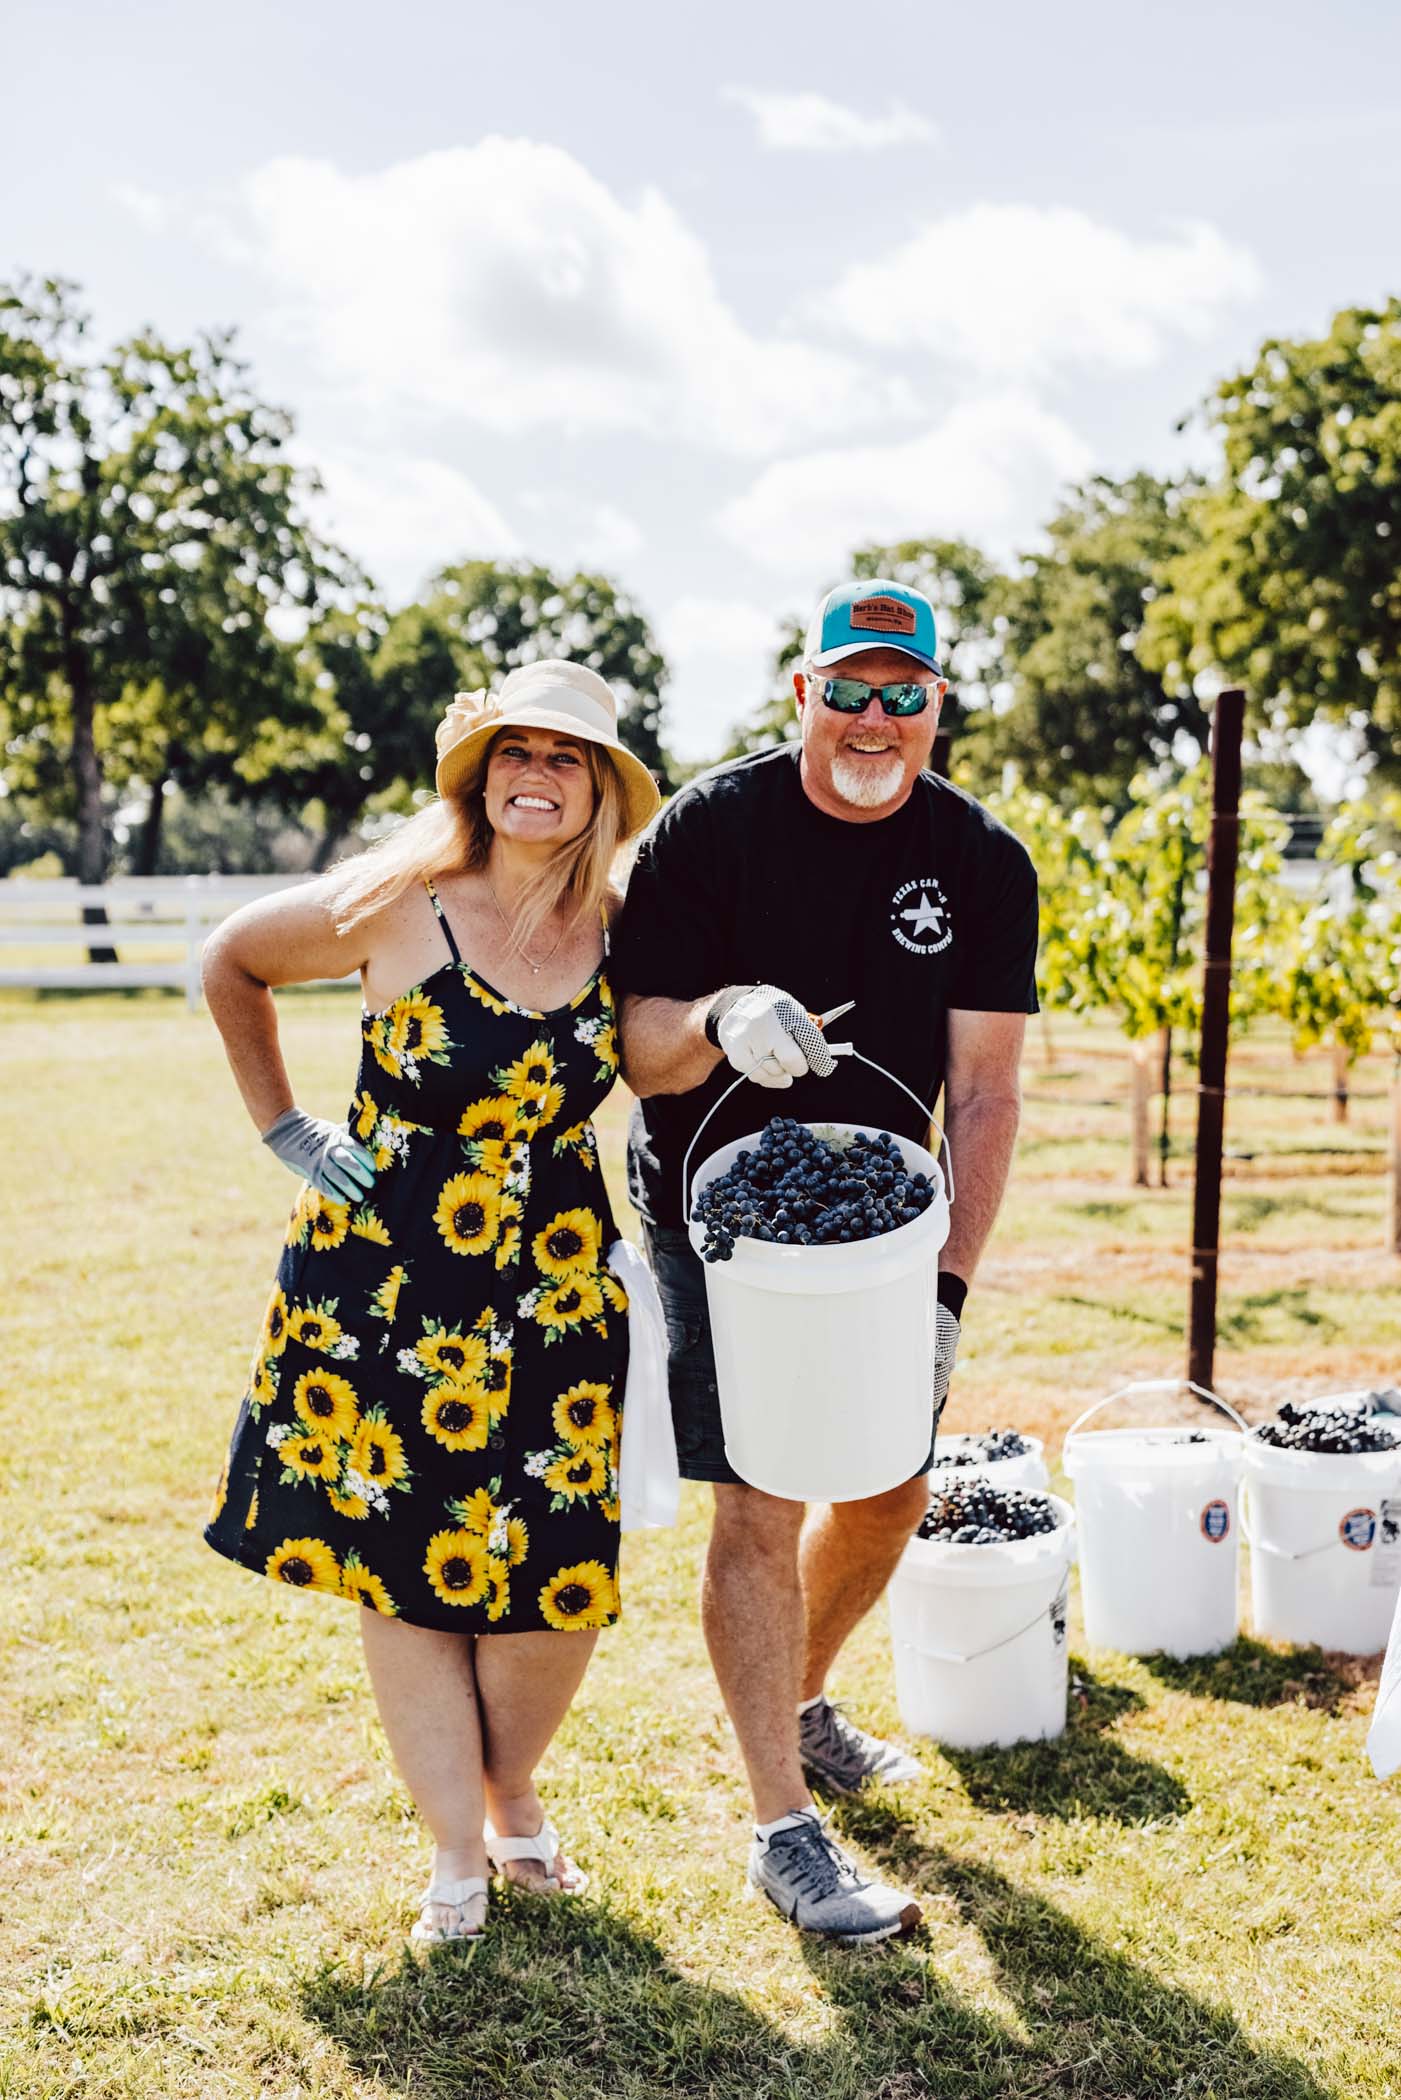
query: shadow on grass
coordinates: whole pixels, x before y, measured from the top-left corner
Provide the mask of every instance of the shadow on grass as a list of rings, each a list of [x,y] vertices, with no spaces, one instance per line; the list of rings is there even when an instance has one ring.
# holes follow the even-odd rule
[[[845,1818],[872,1858],[927,1897],[950,1902],[958,1918],[979,1934],[995,1966],[998,1985],[1016,2007],[1029,2037],[1025,2043],[1002,2031],[998,2092],[1053,2094],[1076,2100],[1184,2100],[1184,2096],[1229,2096],[1229,2100],[1335,2100],[1298,2058],[1254,2045],[1228,2011],[1165,1982],[1079,1926],[1066,1912],[985,1865],[921,1842],[909,1817],[882,1804],[862,1803]],[[804,1942],[807,1959],[834,2002],[853,2024],[879,2009],[881,1982],[876,1964],[858,1964],[817,1943]],[[942,2034],[930,2035],[910,2065],[920,2076],[911,2093],[952,2095],[966,2090],[949,2081]]]
[[[1377,1681],[1381,1658],[1363,1658],[1311,1648],[1279,1650],[1244,1635],[1219,1655],[1178,1660],[1160,1654],[1141,1657],[1144,1667],[1165,1687],[1197,1697],[1207,1697],[1259,1708],[1296,1703],[1334,1715],[1362,1685]]]
[[[1130,1688],[1097,1678],[1077,1659],[1072,1683],[1067,1734],[1052,1742],[1023,1744],[1007,1750],[960,1750],[941,1745],[942,1753],[959,1773],[972,1804],[989,1812],[1015,1812],[1064,1817],[1093,1817],[1135,1824],[1182,1814],[1191,1806],[1191,1797],[1183,1783],[1156,1762],[1135,1755],[1108,1733],[1125,1714],[1142,1708],[1146,1701]]]
[[[1181,1330],[1181,1322],[1141,1310],[1126,1303],[1107,1301],[1072,1293],[1060,1292],[1051,1295],[1048,1302],[1096,1312],[1112,1319],[1128,1321],[1177,1336]]]
[[[1320,1340],[1333,1341],[1342,1332],[1335,1318],[1311,1304],[1308,1287],[1285,1287],[1247,1295],[1222,1308],[1218,1316],[1218,1340],[1244,1346],[1264,1339],[1267,1331],[1266,1315],[1274,1312],[1296,1322]]]

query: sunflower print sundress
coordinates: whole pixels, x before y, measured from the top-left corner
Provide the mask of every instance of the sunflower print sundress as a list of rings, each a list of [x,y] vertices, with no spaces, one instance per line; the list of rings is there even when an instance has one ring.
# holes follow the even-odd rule
[[[375,1156],[377,1179],[361,1207],[334,1202],[304,1185],[293,1208],[285,1248],[204,1536],[220,1554],[286,1585],[323,1592],[426,1626],[474,1634],[603,1628],[617,1619],[618,1467],[628,1343],[627,1296],[604,1261],[615,1232],[590,1117],[617,1079],[615,1020],[606,962],[569,1004],[544,1014],[506,999],[467,967],[431,882],[428,888],[451,958],[379,1015],[363,1014],[361,1061],[348,1126]]]

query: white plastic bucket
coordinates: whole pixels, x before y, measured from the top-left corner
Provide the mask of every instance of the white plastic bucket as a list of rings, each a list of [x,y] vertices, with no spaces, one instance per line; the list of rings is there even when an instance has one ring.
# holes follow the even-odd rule
[[[726,1455],[741,1479],[777,1497],[803,1501],[845,1501],[878,1494],[916,1475],[928,1456],[932,1431],[937,1262],[949,1228],[949,1186],[934,1154],[892,1132],[907,1169],[930,1176],[934,1198],[921,1216],[871,1240],[808,1247],[740,1238],[729,1260],[704,1265]],[[696,1193],[731,1166],[740,1150],[759,1145],[754,1133],[717,1150],[696,1170]],[[879,1136],[876,1127],[815,1122],[819,1134]],[[687,1229],[698,1254],[705,1229],[692,1220]]]
[[[1131,1394],[1183,1390],[1183,1381],[1141,1381],[1111,1394],[1081,1415],[1065,1437],[1063,1470],[1075,1482],[1085,1631],[1088,1642],[1129,1654],[1161,1653],[1179,1658],[1216,1653],[1233,1643],[1239,1631],[1238,1579],[1239,1497],[1245,1424],[1221,1399],[1196,1386],[1188,1388],[1228,1413],[1239,1428],[1207,1430],[1205,1443],[1184,1441],[1191,1432],[1180,1426],[1084,1431],[1083,1425],[1103,1408]]]
[[[1055,1738],[1065,1730],[1067,1705],[1067,1605],[1070,1561],[1074,1558],[1075,1516],[1068,1502],[1051,1497],[1059,1522],[1055,1531],[997,1545],[961,1545],[912,1537],[892,1578],[888,1593],[898,1709],[905,1729],[957,1748],[1005,1747],[1024,1741]]]
[[[1385,1648],[1401,1581],[1401,1451],[1348,1454],[1303,1452],[1268,1445],[1252,1434],[1244,1445],[1254,1629],[1259,1636],[1367,1656]]]
[[[954,1453],[976,1448],[980,1440],[975,1434],[953,1434],[937,1438],[930,1478],[932,1488],[938,1484],[952,1485],[971,1476],[984,1478],[999,1489],[1012,1488],[1022,1491],[1044,1493],[1049,1485],[1049,1472],[1044,1459],[1043,1439],[1028,1435],[1022,1439],[1029,1448],[1020,1455],[997,1459],[976,1458],[973,1463],[950,1464]]]

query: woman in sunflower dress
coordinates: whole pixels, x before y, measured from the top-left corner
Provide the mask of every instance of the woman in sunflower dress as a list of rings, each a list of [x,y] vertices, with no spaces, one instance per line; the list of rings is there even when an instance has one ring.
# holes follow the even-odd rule
[[[222,925],[206,948],[205,992],[247,1107],[270,1148],[304,1180],[204,1538],[221,1554],[282,1584],[358,1603],[369,1674],[394,1757],[435,1842],[434,1871],[413,1936],[426,1940],[476,1936],[485,1920],[488,1865],[534,1887],[574,1892],[584,1884],[540,1806],[533,1775],[582,1677],[598,1631],[617,1619],[618,1464],[628,1341],[626,1296],[605,1261],[615,1230],[590,1119],[617,1076],[614,1017],[606,970],[609,875],[618,847],[658,806],[652,776],[618,743],[611,689],[586,668],[555,660],[512,672],[497,695],[458,695],[438,733],[437,803],[331,876],[247,906]],[[328,1124],[297,1109],[279,1050],[272,987],[356,970],[365,990],[360,1072],[346,1123]]]

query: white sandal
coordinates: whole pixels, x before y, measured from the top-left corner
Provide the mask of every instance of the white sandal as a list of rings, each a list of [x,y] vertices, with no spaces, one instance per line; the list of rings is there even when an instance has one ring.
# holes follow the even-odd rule
[[[536,1836],[498,1836],[488,1827],[483,1835],[491,1867],[500,1873],[508,1863],[529,1860],[546,1867],[544,1890],[551,1895],[580,1896],[587,1890],[590,1877],[563,1853],[560,1836],[547,1816]],[[564,1874],[561,1878],[552,1871],[558,1855],[564,1858]],[[531,1883],[516,1883],[530,1890]]]
[[[485,1929],[488,1882],[479,1875],[457,1879],[432,1880],[424,1894],[420,1914],[411,1931],[411,1939],[420,1944],[438,1944],[456,1941],[481,1939]],[[429,1914],[431,1905],[442,1906],[459,1914],[455,1925],[436,1924]],[[470,1922],[462,1915],[479,1900],[481,1905],[480,1914],[474,1922]]]

